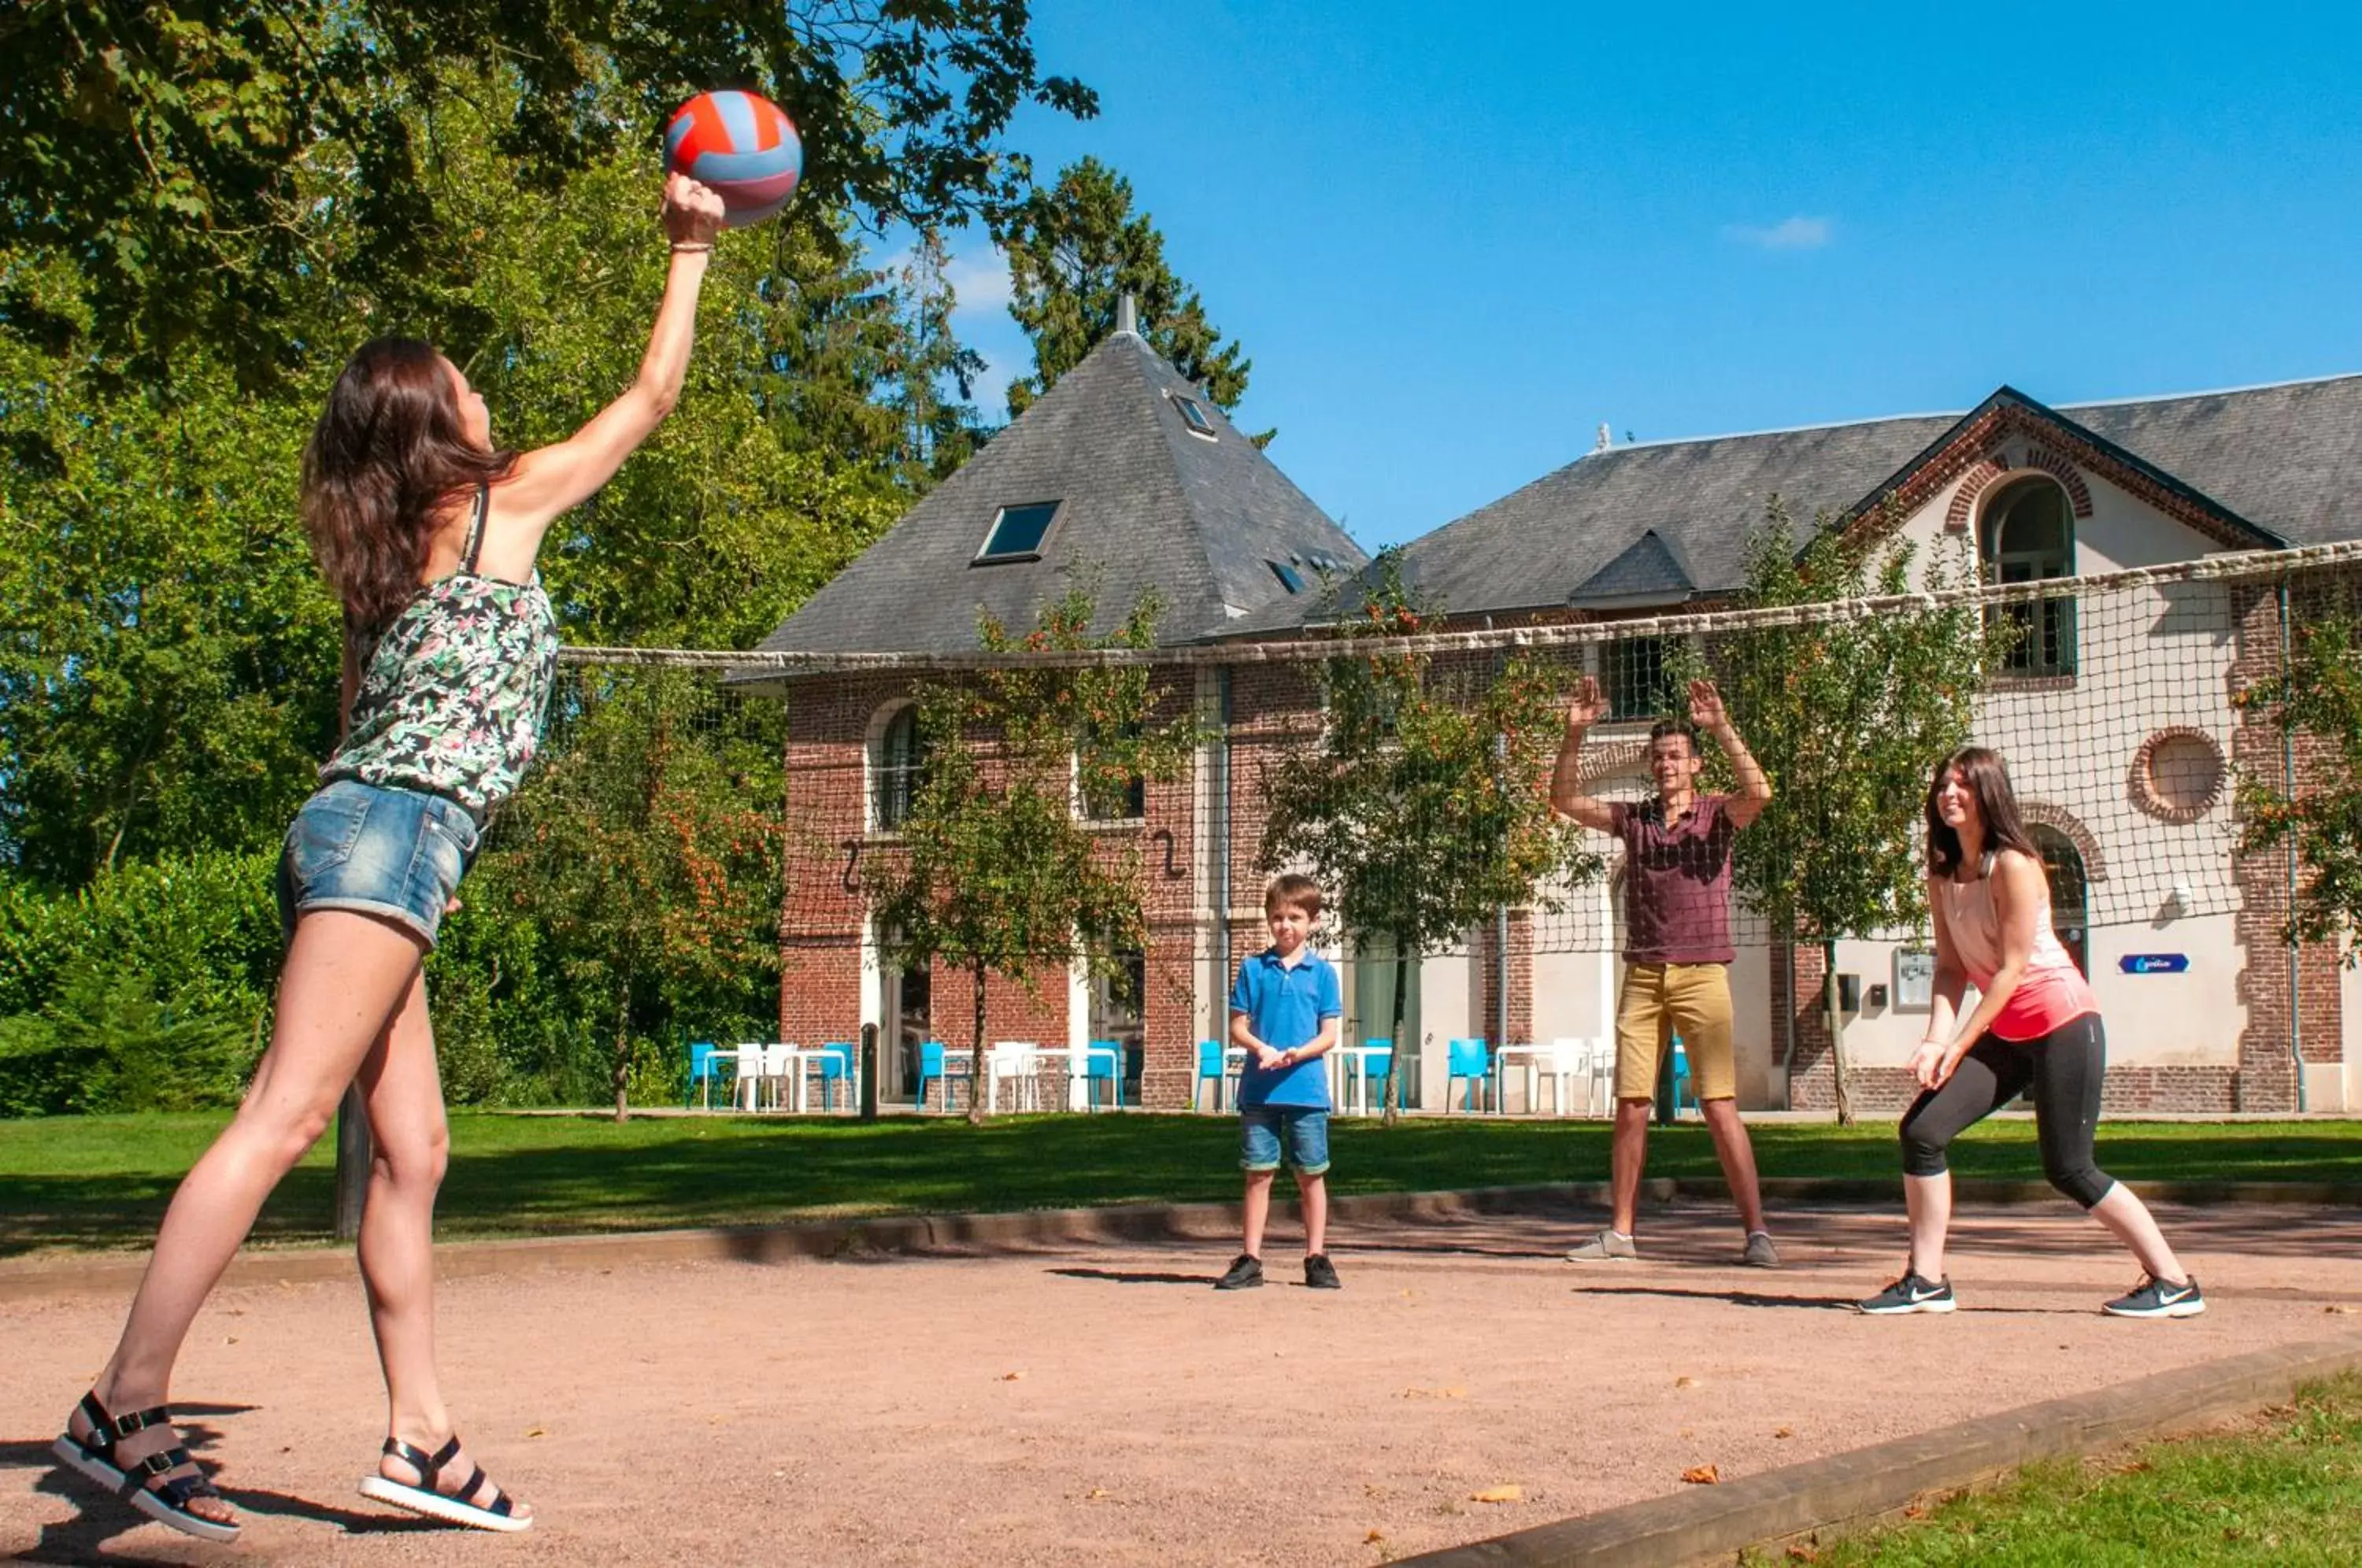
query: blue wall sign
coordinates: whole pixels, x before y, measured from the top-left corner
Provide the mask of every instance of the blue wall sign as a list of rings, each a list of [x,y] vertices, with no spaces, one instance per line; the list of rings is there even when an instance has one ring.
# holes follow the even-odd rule
[[[2188,955],[2181,954],[2148,954],[2145,955],[2126,955],[2120,958],[2120,968],[2124,973],[2131,975],[2152,974],[2179,974],[2186,971],[2189,966]]]

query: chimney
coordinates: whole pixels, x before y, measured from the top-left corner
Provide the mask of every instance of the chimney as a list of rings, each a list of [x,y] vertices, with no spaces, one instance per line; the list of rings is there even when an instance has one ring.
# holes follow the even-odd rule
[[[1126,293],[1120,297],[1118,306],[1115,328],[1117,334],[1139,337],[1136,304],[1132,295]]]
[[[1605,452],[1613,446],[1612,426],[1606,422],[1602,422],[1597,428],[1594,452]]]

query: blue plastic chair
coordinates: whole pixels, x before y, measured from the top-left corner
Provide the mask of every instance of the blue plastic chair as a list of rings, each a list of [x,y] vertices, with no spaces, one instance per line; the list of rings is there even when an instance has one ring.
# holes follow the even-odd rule
[[[1448,1041],[1446,1101],[1448,1110],[1452,1083],[1465,1078],[1468,1085],[1468,1104],[1462,1109],[1480,1110],[1490,1088],[1491,1063],[1485,1042],[1483,1038],[1454,1038]]]
[[[1686,1096],[1690,1104],[1694,1109],[1697,1107],[1689,1063],[1683,1043],[1676,1036],[1672,1042],[1672,1104],[1677,1117]]]
[[[845,1083],[849,1094],[855,1047],[850,1042],[827,1042],[821,1049],[822,1054],[806,1059],[806,1070],[820,1077],[823,1093],[823,1110],[834,1110],[834,1088],[839,1082]]]
[[[1110,1086],[1114,1109],[1120,1109],[1126,1050],[1121,1043],[1114,1040],[1095,1040],[1088,1043],[1084,1058],[1084,1072],[1087,1110],[1098,1110],[1098,1088],[1102,1082]]]
[[[1383,1095],[1385,1079],[1390,1066],[1394,1052],[1394,1042],[1388,1038],[1369,1038],[1363,1042],[1364,1054],[1361,1060],[1363,1099],[1365,1113],[1372,1113],[1372,1109],[1384,1110],[1378,1103]]]
[[[946,1049],[942,1042],[931,1040],[919,1043],[915,1101],[919,1111],[925,1111],[928,1086],[939,1081],[943,1086],[945,1112],[952,1110],[952,1091],[955,1077],[946,1071]]]
[[[711,1110],[711,1088],[718,1075],[712,1058],[716,1047],[712,1041],[691,1042],[690,1047],[690,1070],[684,1095],[684,1110],[698,1097],[702,1087],[705,1109]],[[735,1076],[734,1070],[731,1079],[734,1089]]]
[[[1215,1112],[1222,1110],[1223,1086],[1227,1076],[1224,1046],[1217,1040],[1202,1040],[1198,1045],[1197,1076],[1193,1088],[1193,1110],[1197,1108],[1206,1082],[1210,1079],[1215,1087]]]

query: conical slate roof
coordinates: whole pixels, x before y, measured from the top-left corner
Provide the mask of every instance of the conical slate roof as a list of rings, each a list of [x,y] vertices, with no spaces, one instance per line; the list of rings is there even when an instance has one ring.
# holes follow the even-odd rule
[[[1079,569],[1096,589],[1098,631],[1119,626],[1143,591],[1155,591],[1163,604],[1157,640],[1176,645],[1220,631],[1237,619],[1298,596],[1308,599],[1322,572],[1352,573],[1367,557],[1200,392],[1133,332],[1115,333],[758,645],[763,651],[955,653],[975,649],[980,607],[1017,631],[1032,626],[1040,605],[1064,595]],[[1005,509],[1056,504],[1048,531],[1023,558],[979,559]]]

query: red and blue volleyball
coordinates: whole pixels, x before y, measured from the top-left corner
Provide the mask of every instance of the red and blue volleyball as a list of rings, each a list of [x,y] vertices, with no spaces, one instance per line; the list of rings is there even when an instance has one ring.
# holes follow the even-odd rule
[[[776,105],[756,94],[729,90],[701,94],[685,104],[669,121],[666,136],[667,166],[716,191],[725,205],[724,226],[738,227],[758,223],[777,214],[789,200],[800,177],[801,142],[793,122]]]

